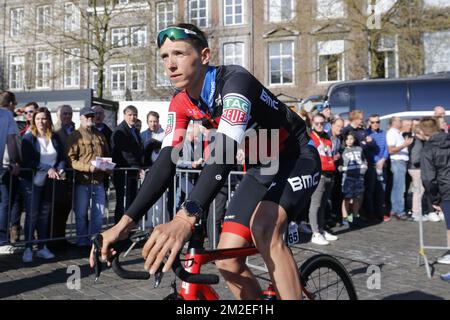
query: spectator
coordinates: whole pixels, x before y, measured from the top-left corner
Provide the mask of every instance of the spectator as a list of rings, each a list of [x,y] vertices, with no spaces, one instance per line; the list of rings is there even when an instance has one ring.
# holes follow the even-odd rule
[[[65,178],[61,176],[61,180],[56,181],[57,188],[55,188],[53,224],[49,230],[50,235],[54,238],[65,238],[66,234],[66,226],[69,215],[74,205],[73,198],[73,180],[74,178],[72,170],[67,170]],[[65,159],[68,164],[67,152],[68,148],[67,141],[69,136],[75,129],[75,125],[72,120],[73,112],[71,105],[60,105],[57,109],[57,121],[55,127],[55,133],[61,143],[64,147],[66,159]],[[49,242],[47,246],[53,251],[65,250],[73,245],[68,240],[57,240],[55,241]]]
[[[344,138],[345,148],[342,155],[343,165],[338,168],[340,172],[343,172],[342,192],[344,197],[343,210],[343,225],[347,226],[351,223],[356,221],[355,219],[359,217],[359,210],[361,206],[362,199],[364,192],[364,175],[367,169],[367,163],[362,148],[358,146],[355,146],[356,138],[350,130]]]
[[[449,127],[444,117],[436,117],[436,119],[438,123],[438,125],[441,131],[447,133],[449,132]]]
[[[164,131],[161,127],[159,123],[159,114],[154,111],[150,111],[147,115],[147,121],[148,129],[141,133],[141,139],[143,143],[144,149],[144,166],[149,167],[155,162],[159,154],[164,136]],[[161,197],[147,213],[147,221],[146,226],[152,226],[157,224],[157,222],[168,221],[168,216],[163,217],[164,197]],[[173,199],[173,188],[171,185],[171,191],[172,196],[167,197],[170,199]],[[168,211],[170,211],[167,205]]]
[[[442,106],[436,106],[434,109],[434,117],[445,117],[446,113],[445,108]]]
[[[332,118],[331,107],[328,103],[321,103],[317,105],[316,106],[316,110],[320,113],[325,117],[324,132],[328,133],[329,134],[331,130],[331,122]]]
[[[50,112],[47,108],[43,107],[37,109],[32,118],[31,132],[25,134],[22,142],[23,168],[36,170],[34,174],[30,171],[23,172],[23,177],[22,182],[24,191],[26,216],[25,225],[25,231],[26,249],[23,254],[23,262],[32,262],[33,258],[32,241],[35,230],[37,233],[37,239],[40,240],[47,238],[50,215],[52,211],[51,207],[53,195],[53,183],[49,179],[59,179],[63,173],[66,166],[63,145],[53,131],[53,126]],[[53,253],[48,249],[44,242],[39,242],[36,255],[40,258],[47,259],[51,259],[55,257]]]
[[[364,114],[361,110],[352,110],[349,115],[349,119],[350,123],[344,128],[342,133],[345,138],[350,131],[356,139],[355,146],[360,146],[364,152],[367,158],[367,153],[369,149],[375,147],[373,140],[367,132],[363,124]]]
[[[9,203],[9,197],[14,198],[14,194],[17,189],[17,187],[10,188],[10,181],[11,177],[18,176],[20,168],[18,164],[20,159],[20,154],[18,146],[16,142],[16,137],[19,132],[17,126],[9,109],[9,105],[17,105],[15,96],[12,92],[4,91],[0,93],[0,161],[2,161],[0,168],[0,254],[11,254],[15,251],[14,247],[9,244],[7,232],[9,226],[8,223],[8,218],[10,210]],[[9,163],[4,162],[4,154],[8,152],[8,159]]]
[[[25,114],[25,118],[26,122],[25,127],[21,130],[19,132],[20,136],[22,136],[26,133],[31,131],[31,126],[33,115],[39,107],[37,103],[35,102],[30,102],[26,104],[23,109],[24,110],[23,113]]]
[[[343,148],[342,137],[342,133],[344,125],[344,120],[341,118],[334,118],[331,123],[331,130],[332,152],[335,168],[342,164],[342,154]],[[341,208],[343,200],[341,189],[342,179],[342,174],[337,170],[334,171],[333,182],[331,200],[331,208],[333,223],[340,222],[342,221],[342,212]]]
[[[105,116],[105,112],[104,108],[100,105],[94,105],[92,108],[95,114],[94,121],[95,125],[94,127],[96,130],[104,135],[108,144],[109,149],[111,150],[111,144],[110,146],[111,141],[112,131],[110,127],[106,124],[104,122]]]
[[[311,138],[319,153],[322,167],[322,174],[318,185],[311,197],[311,203],[309,211],[309,219],[311,226],[312,234],[311,242],[318,245],[328,245],[330,241],[336,241],[338,238],[324,230],[325,221],[324,221],[326,206],[331,189],[333,176],[335,169],[332,152],[332,143],[327,133],[325,133],[323,128],[325,121],[325,117],[320,114],[316,114],[313,118],[313,130],[311,133]]]
[[[368,217],[379,221],[383,220],[385,212],[385,192],[386,188],[385,179],[385,173],[384,173],[386,161],[389,157],[388,147],[386,141],[386,133],[380,129],[380,120],[379,115],[374,114],[369,117],[369,124],[370,126],[367,132],[374,142],[374,147],[368,150],[367,155],[368,168],[366,175],[364,205],[365,211]]]
[[[75,174],[75,198],[74,209],[76,220],[77,246],[82,247],[91,245],[91,241],[87,235],[91,235],[100,232],[102,228],[102,222],[105,203],[105,192],[103,182],[106,173],[90,163],[98,157],[108,157],[110,154],[107,141],[104,135],[93,129],[95,112],[90,108],[86,107],[80,110],[80,128],[72,133],[67,140],[68,150],[68,158],[73,169],[76,170]],[[89,204],[91,208],[90,221],[88,221],[88,212]]]
[[[408,138],[412,137],[412,130],[413,124],[412,120],[406,119],[405,119],[401,121],[401,133],[404,138]]]
[[[422,131],[420,127],[416,127],[413,133],[413,142],[410,146],[410,159],[408,167],[408,172],[411,177],[412,181],[412,217],[414,221],[419,221],[420,217],[424,221],[428,221],[428,217],[426,215],[422,216],[422,198],[424,193],[424,189],[421,178],[420,159],[424,144],[425,138]]]
[[[154,111],[150,111],[147,115],[147,119],[148,129],[141,133],[141,139],[143,143],[144,149],[144,165],[150,167],[156,160],[160,151],[163,138],[164,138],[164,131],[161,127],[159,123],[159,114]]]
[[[400,117],[392,117],[390,120],[390,128],[387,133],[386,138],[391,161],[391,171],[393,175],[393,184],[391,194],[391,203],[392,207],[391,212],[395,217],[402,220],[406,220],[407,218],[405,214],[405,202],[404,198],[407,163],[409,159],[408,147],[413,142],[413,138],[407,137],[405,140],[400,131],[402,124]]]
[[[423,184],[425,188],[431,196],[432,204],[437,211],[443,211],[445,218],[447,230],[447,247],[450,247],[450,135],[440,131],[436,120],[431,118],[423,118],[420,124],[420,127],[427,141],[424,145],[423,151],[421,154],[421,171]],[[450,264],[450,252],[447,252],[445,255],[438,259],[438,263]]]
[[[124,168],[134,168],[130,170],[119,170],[115,171],[113,179],[116,192],[116,199],[115,214],[114,218],[116,223],[120,220],[124,213],[136,196],[137,192],[137,188],[138,178],[144,178],[143,163],[143,150],[141,138],[135,127],[138,115],[138,111],[135,106],[129,105],[124,110],[124,119],[113,132],[111,139],[112,157],[117,169]]]

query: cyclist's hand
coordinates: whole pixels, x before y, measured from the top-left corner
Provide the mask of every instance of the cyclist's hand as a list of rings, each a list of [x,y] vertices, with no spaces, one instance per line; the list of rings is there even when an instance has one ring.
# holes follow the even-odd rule
[[[109,229],[102,233],[103,241],[101,251],[101,258],[103,261],[107,261],[108,266],[112,265],[109,261],[111,257],[117,253],[111,248],[110,248],[112,244],[116,243],[117,241],[127,239],[129,232],[134,225],[134,223],[130,217],[124,215],[120,221],[113,227]],[[90,266],[94,267],[95,263],[94,250],[94,244],[91,249],[90,258]]]
[[[183,219],[174,219],[168,223],[156,226],[149,239],[146,243],[142,251],[142,255],[145,260],[145,269],[151,273],[149,274],[154,274],[158,269],[166,256],[170,254],[163,268],[163,272],[170,270],[172,264],[177,255],[191,235],[191,227],[187,221],[183,221]]]

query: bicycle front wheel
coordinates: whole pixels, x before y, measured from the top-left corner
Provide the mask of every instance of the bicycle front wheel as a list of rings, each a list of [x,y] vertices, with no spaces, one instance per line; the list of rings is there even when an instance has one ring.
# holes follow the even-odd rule
[[[348,273],[343,265],[338,260],[331,256],[327,255],[315,255],[309,259],[300,266],[299,271],[302,287],[303,294],[306,299],[315,300],[357,300],[357,295],[352,281]]]

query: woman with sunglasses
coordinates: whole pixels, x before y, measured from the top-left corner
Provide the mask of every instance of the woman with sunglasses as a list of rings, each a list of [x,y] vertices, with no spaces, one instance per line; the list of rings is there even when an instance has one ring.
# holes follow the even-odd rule
[[[320,159],[316,149],[311,145],[304,121],[279,100],[245,69],[239,66],[210,66],[211,54],[205,35],[196,26],[189,24],[179,24],[160,31],[157,42],[166,72],[178,92],[172,99],[161,153],[147,176],[137,197],[126,213],[116,226],[103,233],[102,258],[110,256],[109,244],[126,237],[130,231],[170,184],[175,173],[176,155],[181,147],[184,134],[190,120],[198,120],[209,130],[217,129],[215,136],[215,159],[235,159],[238,145],[243,141],[247,130],[269,129],[274,136],[275,146],[264,168],[261,161],[248,167],[247,173],[235,193],[228,207],[218,248],[244,247],[254,243],[265,260],[280,299],[301,299],[301,294],[297,266],[283,238],[289,220],[294,220],[315,189],[320,179]],[[142,253],[146,261],[144,267],[154,275],[164,258],[169,255],[163,271],[168,272],[178,252],[190,237],[194,226],[221,188],[234,164],[210,161],[203,169],[192,191],[172,221],[156,227],[143,249]],[[217,262],[218,267],[236,298],[245,299],[261,299],[261,289],[257,280],[245,263],[245,259],[237,258]],[[95,263],[91,253],[91,267]]]

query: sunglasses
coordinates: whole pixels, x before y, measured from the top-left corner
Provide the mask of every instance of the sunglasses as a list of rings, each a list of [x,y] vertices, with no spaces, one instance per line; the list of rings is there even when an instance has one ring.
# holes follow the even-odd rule
[[[372,121],[369,123],[374,124],[380,124],[380,121]]]
[[[29,114],[33,114],[34,112],[34,110],[27,110],[29,111],[24,111],[24,113]]]
[[[208,44],[206,40],[202,35],[198,34],[194,31],[185,28],[175,27],[169,27],[160,31],[157,37],[157,44],[158,48],[162,48],[161,47],[164,42],[166,38],[168,38],[172,41],[179,40],[193,39],[198,40],[207,48]]]
[[[323,126],[324,124],[324,122],[315,122],[314,125],[319,125]]]

